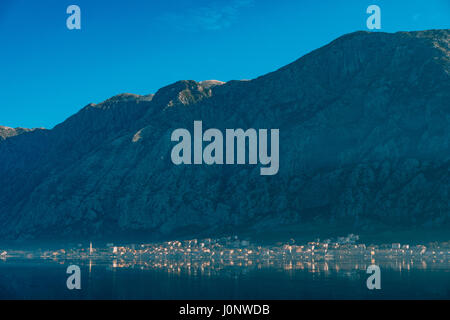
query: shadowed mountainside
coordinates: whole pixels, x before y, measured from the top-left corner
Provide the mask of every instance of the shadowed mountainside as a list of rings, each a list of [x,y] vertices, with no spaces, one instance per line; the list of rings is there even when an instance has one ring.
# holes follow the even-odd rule
[[[99,104],[90,104],[51,130],[36,130],[19,134],[0,128],[0,239],[107,237],[122,236],[175,237],[183,235],[211,235],[234,232],[259,233],[287,226],[293,228],[312,225],[330,229],[341,225],[361,234],[377,228],[381,230],[394,230],[400,226],[404,228],[442,228],[450,230],[450,74],[449,29],[416,32],[381,33],[357,32],[346,35],[276,71],[249,81],[230,81],[226,83],[215,81],[180,81],[161,89],[154,95],[143,96],[128,94],[118,95]],[[280,170],[276,176],[259,176],[259,166],[226,165],[176,166],[170,160],[171,132],[178,127],[192,130],[193,120],[202,120],[204,129],[211,128],[280,128]]]

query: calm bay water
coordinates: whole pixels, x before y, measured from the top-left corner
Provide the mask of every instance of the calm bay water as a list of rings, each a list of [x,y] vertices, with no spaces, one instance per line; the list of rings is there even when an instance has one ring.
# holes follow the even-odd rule
[[[215,268],[200,266],[179,269],[174,265],[148,267],[137,264],[121,265],[115,262],[80,262],[82,290],[68,290],[66,286],[67,275],[66,268],[73,262],[41,260],[0,260],[0,299],[450,299],[450,271],[448,263],[435,263],[395,261],[377,263],[381,269],[381,290],[368,290],[366,286],[366,264],[354,261],[335,263],[313,263],[234,266]]]

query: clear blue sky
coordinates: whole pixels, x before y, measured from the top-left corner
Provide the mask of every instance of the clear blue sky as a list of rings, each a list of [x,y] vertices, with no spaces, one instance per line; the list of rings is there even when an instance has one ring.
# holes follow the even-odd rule
[[[137,0],[117,1],[95,0],[0,0],[0,125],[51,128],[91,102],[98,103],[114,95],[125,92],[140,94],[154,93],[158,88],[182,79],[204,80],[211,79],[226,81],[233,79],[250,79],[274,70],[288,63],[346,33],[366,29],[366,8],[372,4],[380,5],[382,18],[382,31],[389,32],[449,28],[450,0],[390,0],[382,1],[348,0],[344,1],[262,0],[167,0],[149,1]],[[67,30],[66,25],[66,8],[73,3],[81,7],[82,30]]]

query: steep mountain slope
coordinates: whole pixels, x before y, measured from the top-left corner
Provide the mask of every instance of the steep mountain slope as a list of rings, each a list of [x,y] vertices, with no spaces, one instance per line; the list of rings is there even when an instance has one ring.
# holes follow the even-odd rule
[[[39,130],[12,137],[0,142],[0,238],[50,237],[54,238],[101,237],[145,235],[149,237],[262,231],[284,226],[318,225],[331,227],[343,224],[362,232],[375,226],[387,229],[418,226],[450,228],[450,75],[449,30],[432,30],[422,32],[378,33],[358,32],[346,35],[276,71],[250,81],[206,82],[180,81],[159,90],[155,95],[143,96],[122,94],[97,105],[91,104],[52,130]],[[276,176],[259,176],[259,166],[220,165],[174,166],[170,159],[172,130],[179,128],[192,130],[193,120],[202,120],[204,128],[270,128],[280,128],[280,170]]]

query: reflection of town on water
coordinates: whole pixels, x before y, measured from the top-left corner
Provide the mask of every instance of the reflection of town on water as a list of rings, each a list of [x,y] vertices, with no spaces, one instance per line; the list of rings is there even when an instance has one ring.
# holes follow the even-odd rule
[[[222,276],[225,274],[235,275],[237,270],[241,274],[245,274],[252,270],[257,270],[268,269],[288,272],[298,270],[306,271],[312,273],[316,273],[325,276],[333,273],[335,274],[340,273],[344,275],[351,276],[353,271],[366,271],[368,266],[372,264],[378,264],[387,269],[396,270],[400,272],[405,270],[418,269],[425,270],[428,266],[425,260],[386,260],[382,259],[378,261],[374,259],[368,261],[363,259],[358,260],[354,259],[349,261],[345,260],[331,260],[311,259],[310,261],[280,260],[217,260],[212,259],[209,261],[188,260],[182,261],[165,260],[157,261],[145,261],[135,260],[129,261],[122,259],[114,259],[108,263],[107,261],[99,261],[95,263],[89,260],[89,270],[94,265],[105,265],[108,269],[113,270],[117,268],[138,268],[142,270],[162,270],[172,274],[186,274],[190,276],[195,276],[199,275],[208,277],[216,275]],[[439,265],[444,261],[432,261],[431,264],[435,265]]]
[[[75,248],[68,248],[51,251],[42,249],[28,252],[24,251],[0,251],[0,258],[4,261],[11,259],[36,259],[55,262],[61,264],[77,264],[88,267],[90,273],[94,266],[104,266],[112,271],[123,268],[146,270],[159,270],[176,275],[201,276],[205,277],[244,274],[250,271],[268,269],[283,272],[292,272],[299,270],[323,276],[335,274],[351,277],[360,272],[365,272],[369,265],[376,264],[383,268],[400,272],[412,270],[424,270],[428,268],[449,268],[450,247],[449,242],[413,245],[395,243],[382,245],[368,245],[357,243],[360,237],[353,235],[332,240],[316,241],[298,245],[292,240],[288,243],[266,246],[255,245],[246,240],[240,240],[236,237],[213,239],[174,241],[160,243],[120,246],[110,244],[96,249],[91,242],[88,248],[79,245]]]

